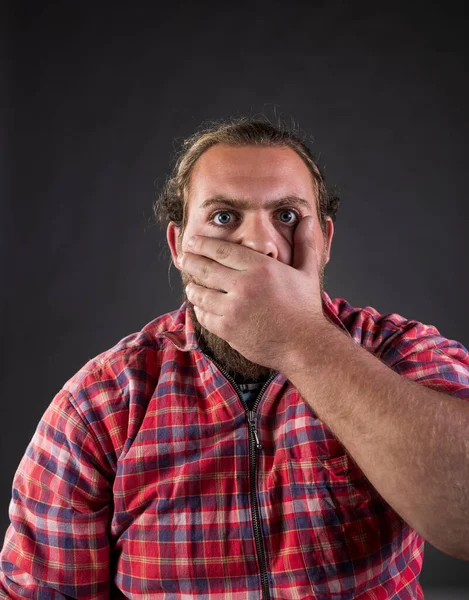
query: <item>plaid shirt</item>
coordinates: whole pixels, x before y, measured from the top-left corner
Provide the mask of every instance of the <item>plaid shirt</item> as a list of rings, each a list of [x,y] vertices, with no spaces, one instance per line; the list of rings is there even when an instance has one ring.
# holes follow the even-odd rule
[[[44,414],[15,474],[9,514],[11,521],[0,556],[0,597],[18,599],[115,599],[120,598],[181,600],[328,599],[411,600],[424,598],[418,580],[423,560],[424,540],[380,496],[345,449],[284,376],[277,374],[266,383],[250,414],[234,383],[201,351],[184,303],[179,309],[159,317],[88,362],[59,391]],[[469,353],[461,343],[443,338],[435,327],[405,319],[396,313],[381,316],[373,307],[355,308],[341,298],[331,299],[323,293],[324,314],[355,341],[401,375],[462,399],[469,399]]]

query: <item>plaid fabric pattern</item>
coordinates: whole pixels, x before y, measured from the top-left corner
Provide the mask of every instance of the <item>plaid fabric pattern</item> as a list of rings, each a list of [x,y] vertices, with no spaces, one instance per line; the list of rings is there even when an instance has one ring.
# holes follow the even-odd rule
[[[247,415],[234,388],[209,358],[202,354],[184,304],[179,309],[159,317],[85,364],[59,391],[43,415],[15,474],[9,513],[11,521],[0,556],[0,597],[16,599],[75,599],[257,600],[263,597],[251,508],[250,466]],[[270,598],[280,600],[319,599],[420,600],[424,597],[418,580],[423,560],[424,540],[399,517],[367,480],[359,467],[285,377],[278,373],[264,392],[255,416],[262,449],[258,452],[256,489]],[[324,292],[324,312],[331,321],[399,374],[465,400],[469,399],[469,353],[461,343],[443,338],[435,327],[406,319],[395,313],[383,316],[371,307],[355,308],[341,298],[332,299]]]

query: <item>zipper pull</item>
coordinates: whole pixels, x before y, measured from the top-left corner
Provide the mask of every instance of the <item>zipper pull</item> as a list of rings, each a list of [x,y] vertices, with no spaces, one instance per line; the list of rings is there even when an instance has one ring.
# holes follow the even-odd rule
[[[248,420],[256,442],[256,448],[259,450],[263,449],[259,439],[256,427],[255,415],[255,411],[249,411],[249,413]]]

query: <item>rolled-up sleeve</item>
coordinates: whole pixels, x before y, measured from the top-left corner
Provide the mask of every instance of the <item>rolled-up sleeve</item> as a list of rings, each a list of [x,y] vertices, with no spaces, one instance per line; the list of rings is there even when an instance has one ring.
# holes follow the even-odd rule
[[[61,389],[43,415],[20,463],[14,477],[9,513],[10,521],[0,555],[0,598],[22,599],[58,599],[67,598],[100,600],[109,598],[110,580],[110,552],[109,529],[112,507],[112,488],[113,474],[98,440],[76,408],[68,392]]]
[[[410,323],[393,342],[392,346],[387,349],[386,354],[387,361],[397,373],[428,387],[461,399],[469,400],[469,352],[461,342],[443,337],[435,326],[415,322]]]

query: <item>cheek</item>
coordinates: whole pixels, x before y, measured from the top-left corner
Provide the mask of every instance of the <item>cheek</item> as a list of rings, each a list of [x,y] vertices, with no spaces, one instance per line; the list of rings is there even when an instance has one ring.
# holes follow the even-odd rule
[[[224,229],[223,227],[218,228],[211,226],[206,222],[202,220],[195,220],[186,226],[186,227],[182,241],[186,241],[194,235],[201,235],[210,237],[214,238],[225,239],[229,238],[230,233],[228,228]]]

